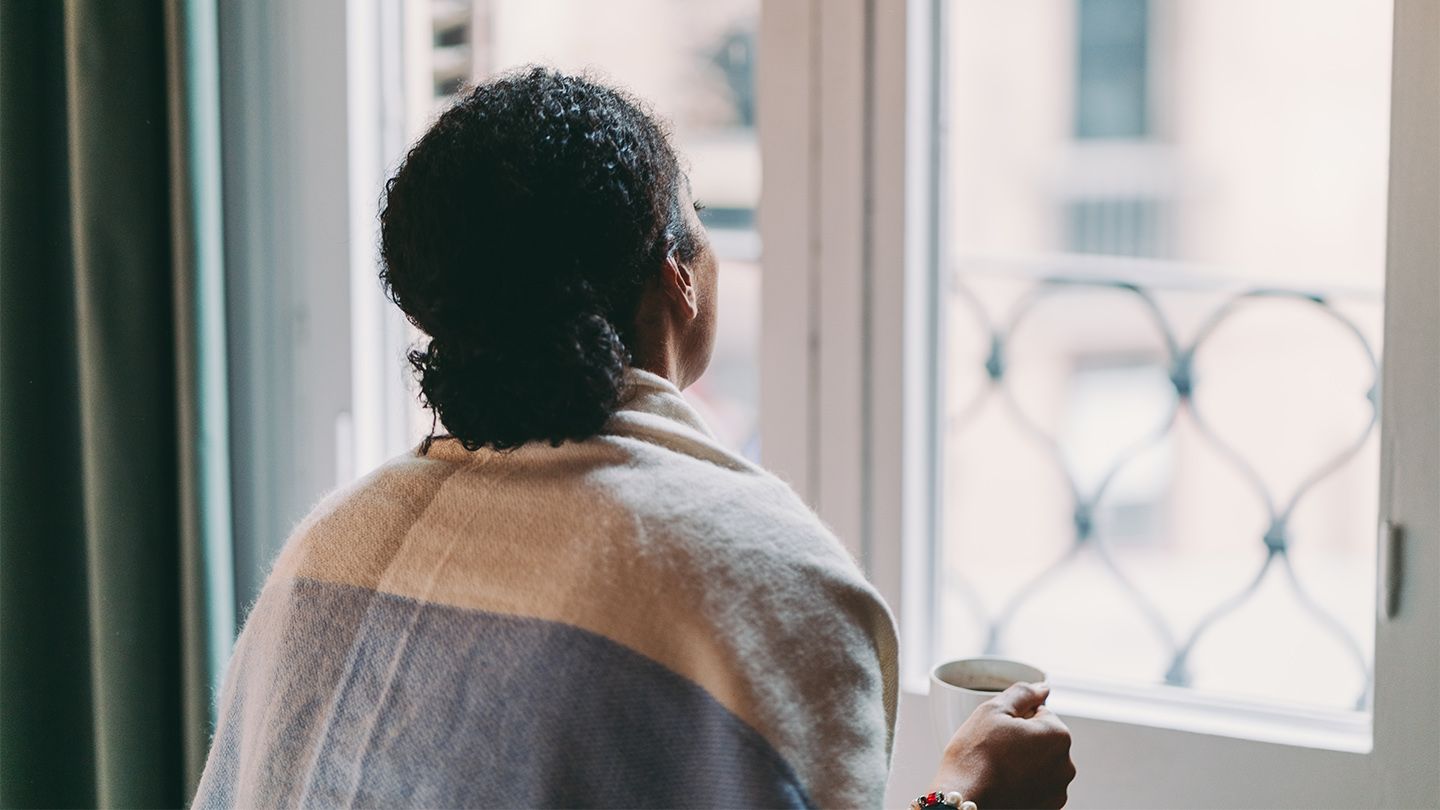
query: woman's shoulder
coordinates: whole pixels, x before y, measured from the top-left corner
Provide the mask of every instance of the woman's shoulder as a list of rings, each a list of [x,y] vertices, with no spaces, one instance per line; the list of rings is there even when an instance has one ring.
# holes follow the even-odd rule
[[[712,550],[717,554],[758,556],[773,562],[815,563],[825,561],[859,575],[840,542],[785,481],[743,458],[720,448],[712,448],[713,455],[674,452],[669,448],[634,442],[626,444],[626,464],[597,468],[588,476],[589,484],[604,492],[607,498],[623,502],[646,529],[674,536],[701,551]]]
[[[659,451],[635,450],[632,465],[605,473],[633,506],[640,531],[634,536],[637,547],[663,549],[670,592],[665,624],[705,628],[708,664],[681,670],[707,684],[722,672],[719,689],[733,696],[726,705],[751,724],[804,775],[824,774],[807,785],[822,805],[835,803],[836,796],[824,792],[828,784],[882,785],[898,696],[896,632],[890,610],[838,539],[785,482],[757,467],[717,465],[692,457],[687,462],[666,457]],[[692,639],[685,648],[702,647]]]

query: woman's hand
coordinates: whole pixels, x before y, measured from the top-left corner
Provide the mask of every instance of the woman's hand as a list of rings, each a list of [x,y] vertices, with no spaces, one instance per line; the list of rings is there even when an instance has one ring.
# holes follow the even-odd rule
[[[1049,693],[1049,685],[1018,683],[978,707],[954,735],[943,753],[932,791],[959,791],[966,799],[973,800],[983,810],[1003,808],[1062,808],[1067,800],[1067,787],[1077,774],[1070,756],[1071,737],[1067,726],[1043,704]]]

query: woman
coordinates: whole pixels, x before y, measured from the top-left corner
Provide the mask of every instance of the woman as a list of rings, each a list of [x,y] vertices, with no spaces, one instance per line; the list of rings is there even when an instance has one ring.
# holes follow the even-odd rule
[[[667,134],[631,98],[585,79],[533,68],[480,86],[441,116],[389,183],[382,219],[383,278],[393,299],[429,340],[410,356],[426,403],[445,432],[321,503],[287,542],[239,640],[220,700],[220,722],[196,801],[201,806],[878,806],[882,799],[896,709],[896,637],[887,609],[828,531],[782,482],[718,445],[679,393],[707,367],[715,332],[717,266]],[[986,805],[1064,803],[1069,737],[1043,706],[1044,690],[1021,686],[972,720],[952,744],[935,786]]]

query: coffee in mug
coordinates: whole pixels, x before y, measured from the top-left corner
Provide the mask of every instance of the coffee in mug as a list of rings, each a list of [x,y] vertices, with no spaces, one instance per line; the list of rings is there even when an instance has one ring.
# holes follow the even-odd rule
[[[958,729],[978,706],[1018,682],[1037,683],[1047,680],[1044,672],[1030,665],[1002,658],[978,657],[947,661],[933,668],[931,674],[930,710],[933,729],[939,748],[943,750]]]

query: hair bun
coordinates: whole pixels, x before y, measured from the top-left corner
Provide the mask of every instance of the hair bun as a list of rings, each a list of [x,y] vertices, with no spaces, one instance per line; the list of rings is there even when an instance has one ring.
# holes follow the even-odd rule
[[[410,352],[408,359],[417,373],[423,395],[449,433],[470,451],[486,445],[504,451],[538,439],[557,445],[566,440],[582,440],[597,434],[621,403],[628,353],[618,333],[603,315],[593,312],[550,324],[559,327],[563,334],[538,335],[518,333],[510,340],[477,344],[431,339],[424,348]]]

